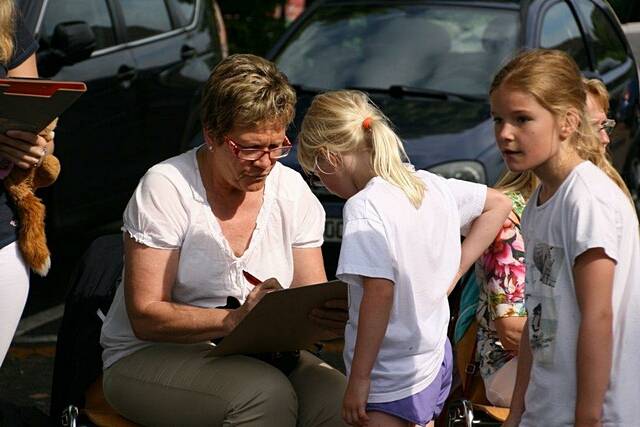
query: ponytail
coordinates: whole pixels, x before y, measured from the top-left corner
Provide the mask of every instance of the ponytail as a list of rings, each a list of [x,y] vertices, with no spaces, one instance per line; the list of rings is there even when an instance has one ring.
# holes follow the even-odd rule
[[[371,146],[371,162],[374,172],[379,176],[402,190],[417,209],[421,206],[425,193],[426,187],[423,181],[414,173],[414,168],[407,162],[409,161],[400,139],[390,127],[388,120],[381,113],[381,118],[377,120],[373,120],[369,134]]]
[[[316,96],[304,117],[298,139],[298,160],[305,171],[313,171],[318,156],[326,157],[363,151],[370,152],[370,165],[376,175],[401,189],[415,207],[419,208],[422,203],[426,189],[424,182],[415,174],[412,166],[404,163],[408,158],[400,139],[391,128],[390,122],[363,92],[342,90],[324,93]]]

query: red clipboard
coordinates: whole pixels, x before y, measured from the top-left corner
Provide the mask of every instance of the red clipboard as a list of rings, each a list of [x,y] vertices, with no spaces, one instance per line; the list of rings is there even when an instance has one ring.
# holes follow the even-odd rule
[[[0,132],[4,133],[9,130],[23,130],[38,133],[56,118],[60,116],[82,93],[86,92],[86,85],[82,82],[54,81],[49,80],[33,79],[11,78],[7,79],[0,79]]]

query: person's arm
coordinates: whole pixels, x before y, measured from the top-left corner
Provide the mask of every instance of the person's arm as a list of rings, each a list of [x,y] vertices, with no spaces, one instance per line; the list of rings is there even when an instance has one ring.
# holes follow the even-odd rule
[[[11,130],[4,134],[0,134],[0,155],[8,159],[17,166],[24,169],[27,169],[39,164],[44,155],[53,153],[54,149],[54,142],[52,138],[49,142],[42,136],[28,132]],[[9,70],[8,69],[7,77],[38,77],[35,52],[19,65]]]
[[[484,207],[482,213],[474,221],[462,244],[461,251],[461,258],[458,271],[447,293],[450,294],[455,285],[464,274],[482,254],[487,247],[492,243],[512,209],[512,204],[509,198],[498,191],[493,189],[487,189],[486,197]]]
[[[525,284],[524,251],[524,243],[519,229],[516,225],[518,219],[512,211],[509,220],[505,221],[501,230],[494,241],[481,257],[479,261],[487,286],[483,287],[483,291],[488,293],[487,297],[489,313],[502,347],[506,350],[514,353],[518,351],[523,328],[526,320],[526,314],[524,306]]]
[[[347,423],[353,425],[365,424],[368,420],[366,413],[366,404],[368,399],[370,383],[370,375],[386,332],[393,300],[394,291],[393,282],[386,279],[363,277],[363,295],[359,311],[359,321],[353,358],[349,379],[343,402],[342,416]]]
[[[19,65],[13,68],[8,70],[7,75],[9,78],[16,77],[37,78],[38,74],[36,58],[36,54],[34,53],[31,55]]]
[[[514,427],[518,426],[522,415],[525,409],[525,395],[527,390],[530,377],[530,373],[532,364],[532,355],[529,341],[528,322],[525,323],[521,338],[518,358],[517,371],[515,384],[512,396],[509,415],[503,424],[503,427]]]
[[[322,252],[320,247],[312,248],[293,248],[292,252],[294,269],[291,287],[297,287],[326,282],[327,278],[324,267]]]
[[[613,311],[612,306],[612,293],[615,262],[607,256],[603,248],[593,248],[584,252],[576,258],[573,268],[576,296],[581,315],[578,337],[577,352],[577,395],[575,413],[575,426],[600,426],[605,392],[609,383],[613,343],[612,328]]]
[[[494,320],[495,327],[501,343],[504,349],[513,352],[519,351],[519,348],[524,326],[527,318],[523,316],[519,317],[506,317],[498,318]]]
[[[125,232],[124,250],[125,256],[124,289],[127,312],[135,335],[141,340],[183,343],[192,343],[205,341],[228,335],[255,304],[268,292],[276,287],[277,283],[268,280],[254,287],[243,306],[235,310],[203,308],[172,302],[171,291],[175,282],[180,254],[180,250],[156,249],[136,242]]]

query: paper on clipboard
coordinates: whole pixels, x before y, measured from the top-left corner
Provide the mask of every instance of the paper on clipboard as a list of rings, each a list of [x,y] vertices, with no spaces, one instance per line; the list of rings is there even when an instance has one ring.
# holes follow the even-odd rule
[[[321,339],[324,331],[308,317],[311,309],[321,307],[327,300],[338,299],[346,299],[348,294],[346,283],[338,280],[333,280],[325,283],[286,289],[271,292],[265,295],[262,299],[249,313],[231,333],[212,349],[210,356],[219,356],[235,354],[249,354],[267,352],[300,350],[308,347]]]
[[[31,79],[10,78],[8,79],[0,79],[0,132],[4,133],[9,130],[24,130],[34,133],[38,133],[64,112],[80,95],[86,91],[86,85],[81,82],[72,82]]]

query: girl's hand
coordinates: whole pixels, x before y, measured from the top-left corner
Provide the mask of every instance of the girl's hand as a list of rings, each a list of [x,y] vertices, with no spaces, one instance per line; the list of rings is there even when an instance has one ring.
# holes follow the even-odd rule
[[[39,166],[48,152],[47,146],[48,142],[44,137],[30,132],[12,130],[4,134],[0,134],[0,156],[4,157],[22,169],[26,169]]]
[[[348,383],[343,402],[342,417],[347,424],[357,426],[366,426],[369,420],[366,411],[366,405],[369,393],[370,383],[370,379],[356,379],[350,376]]]
[[[348,303],[346,299],[337,299],[326,301],[322,308],[313,309],[310,314],[310,318],[318,325],[325,329],[326,333],[321,339],[321,341],[325,341],[335,339],[344,336],[345,325],[348,319]]]

